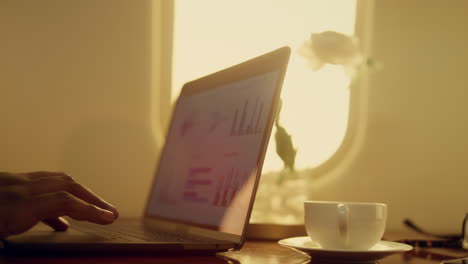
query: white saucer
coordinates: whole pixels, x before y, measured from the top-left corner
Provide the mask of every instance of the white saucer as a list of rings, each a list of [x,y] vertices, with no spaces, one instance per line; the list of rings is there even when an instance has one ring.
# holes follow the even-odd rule
[[[405,252],[413,249],[413,247],[409,245],[395,242],[385,241],[381,241],[371,248],[367,250],[334,250],[321,248],[317,243],[312,241],[307,235],[302,237],[294,237],[285,239],[278,241],[280,245],[298,250],[309,254],[313,260],[320,260],[328,262],[332,261],[347,262],[375,262],[375,261],[392,254]]]

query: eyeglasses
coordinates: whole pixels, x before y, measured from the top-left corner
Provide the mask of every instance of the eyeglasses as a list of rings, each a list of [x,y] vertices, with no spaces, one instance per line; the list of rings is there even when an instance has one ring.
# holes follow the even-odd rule
[[[404,243],[417,247],[428,248],[428,247],[447,248],[462,248],[468,251],[468,212],[463,221],[462,226],[461,235],[441,235],[428,232],[415,225],[411,220],[407,219],[404,220],[404,224],[408,227],[417,232],[437,239],[439,240],[412,240],[408,239],[400,240],[398,241]]]

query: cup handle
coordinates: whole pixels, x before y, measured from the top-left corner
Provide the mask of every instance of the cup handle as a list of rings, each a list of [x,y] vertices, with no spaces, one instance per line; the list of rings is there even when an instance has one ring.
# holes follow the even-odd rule
[[[347,205],[345,204],[339,204],[337,205],[338,217],[338,226],[340,237],[343,238],[344,242],[345,242],[345,246],[348,246],[349,242],[348,228],[349,216],[349,209]]]

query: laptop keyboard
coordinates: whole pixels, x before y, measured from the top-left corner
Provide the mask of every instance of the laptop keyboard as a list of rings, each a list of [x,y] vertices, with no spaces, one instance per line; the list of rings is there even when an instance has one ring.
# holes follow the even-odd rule
[[[107,240],[117,240],[131,242],[139,241],[158,242],[208,242],[212,243],[217,241],[217,240],[186,234],[180,234],[161,230],[149,229],[139,222],[135,222],[122,224],[115,223],[111,225],[98,225],[87,222],[81,222],[73,221],[72,228],[81,232]]]

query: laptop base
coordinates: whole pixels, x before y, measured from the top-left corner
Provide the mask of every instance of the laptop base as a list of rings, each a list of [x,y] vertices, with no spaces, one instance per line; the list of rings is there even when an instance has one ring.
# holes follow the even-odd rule
[[[228,243],[213,241],[200,242],[199,240],[193,241],[176,239],[166,239],[158,241],[145,241],[143,238],[144,233],[141,219],[120,219],[110,226],[101,226],[85,222],[81,223],[77,223],[77,221],[71,221],[72,225],[66,232],[55,232],[49,227],[43,224],[38,225],[26,233],[9,237],[4,243],[5,248],[4,253],[11,255],[29,256],[48,255],[121,255],[119,256],[131,255],[213,255],[219,252],[226,251],[234,246],[232,243]],[[119,232],[110,229],[103,234],[101,230],[107,227],[112,227]],[[123,231],[125,226],[129,228],[127,234]],[[87,228],[83,233],[83,225]]]

